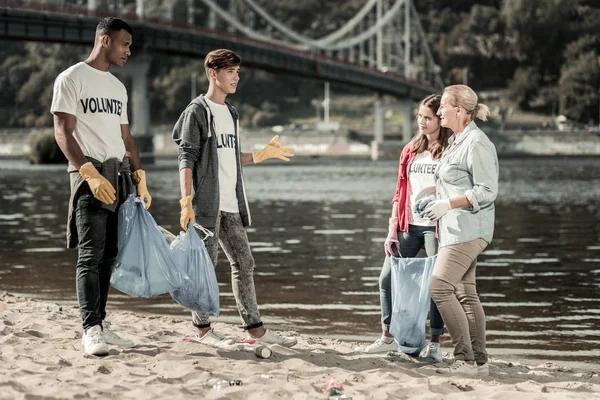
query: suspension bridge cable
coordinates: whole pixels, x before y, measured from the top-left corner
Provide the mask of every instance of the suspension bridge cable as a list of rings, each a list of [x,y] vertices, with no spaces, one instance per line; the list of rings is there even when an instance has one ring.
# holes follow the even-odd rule
[[[378,0],[369,0],[361,9],[358,13],[353,16],[349,21],[337,30],[317,39],[312,39],[307,37],[301,36],[303,40],[315,42],[319,46],[330,44],[335,41],[344,36],[357,26],[374,6]],[[284,34],[288,31],[286,27],[277,21],[253,0],[245,0],[246,3],[257,13],[270,22],[273,21],[273,26],[279,29]],[[275,24],[281,25],[277,27]]]
[[[402,5],[406,3],[406,0],[398,0],[375,25],[372,26],[361,34],[339,42],[333,45],[329,45],[321,47],[320,48],[328,50],[339,50],[348,48],[356,45],[368,39],[377,34],[377,32],[389,23],[396,15],[399,11]]]
[[[221,8],[212,0],[202,0],[208,7],[222,18],[228,23],[234,26],[238,30],[247,36],[251,38],[263,41],[272,43],[276,43],[283,46],[297,48],[301,49],[305,49],[304,47],[289,43],[277,40],[270,37],[262,34],[248,27],[241,22],[230,14]]]
[[[417,32],[421,39],[421,43],[424,49],[429,62],[431,63],[434,74],[435,82],[441,89],[445,86],[443,81],[439,73],[436,68],[437,65],[435,61],[431,51],[424,31],[421,24],[414,2],[410,2],[411,4],[411,11],[413,14],[413,21],[415,21]]]
[[[368,39],[376,34],[378,30],[387,25],[407,0],[397,0],[396,2],[378,22],[366,31],[359,35],[331,45],[323,44],[292,31],[276,20],[269,14],[263,11],[262,17],[272,26],[291,39],[295,40],[301,44],[301,46],[283,42],[278,42],[296,48],[305,49],[333,51],[346,49]],[[226,11],[221,8],[212,0],[201,0],[222,18],[236,27],[241,32],[250,37],[262,40],[273,41],[273,39],[259,33],[247,27],[233,17]]]

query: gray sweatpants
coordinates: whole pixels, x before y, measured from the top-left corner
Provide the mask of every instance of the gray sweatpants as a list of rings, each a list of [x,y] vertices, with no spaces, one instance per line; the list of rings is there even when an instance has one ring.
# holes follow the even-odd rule
[[[232,289],[240,316],[246,329],[262,326],[261,318],[258,309],[253,275],[255,264],[251,251],[246,231],[244,227],[239,213],[231,213],[219,211],[216,224],[213,232],[215,236],[205,239],[205,246],[213,264],[216,268],[218,255],[218,243],[221,246],[231,265],[231,271]],[[210,326],[209,313],[192,312],[192,321],[196,327],[206,327]]]

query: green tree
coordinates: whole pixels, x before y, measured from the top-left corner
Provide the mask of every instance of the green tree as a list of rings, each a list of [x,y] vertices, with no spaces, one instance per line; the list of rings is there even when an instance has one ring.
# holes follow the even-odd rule
[[[518,104],[519,107],[523,109],[530,109],[530,102],[538,93],[542,81],[540,73],[536,67],[530,66],[532,67],[517,68],[514,74],[514,76],[509,85],[509,97]]]
[[[544,1],[516,0],[504,0],[502,11],[506,24],[506,31],[513,41],[514,45],[514,55],[521,65],[515,71],[510,87],[511,98],[523,108],[528,109],[531,103],[537,96],[541,87],[557,81],[560,75],[560,67],[563,61],[562,55],[566,44],[574,38],[573,24],[578,18],[576,0],[548,0]]]
[[[587,35],[568,45],[565,54],[566,61],[562,69],[559,85],[560,103],[560,112],[572,119],[584,122],[591,120],[597,121],[600,102],[600,39],[596,36]]]

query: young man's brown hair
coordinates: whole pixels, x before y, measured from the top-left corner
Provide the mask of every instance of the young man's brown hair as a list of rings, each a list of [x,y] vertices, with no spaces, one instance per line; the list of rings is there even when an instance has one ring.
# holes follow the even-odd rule
[[[212,68],[217,70],[227,68],[240,66],[242,61],[241,57],[236,53],[230,50],[226,49],[219,49],[209,52],[205,58],[204,62],[205,70],[208,76],[208,70]]]

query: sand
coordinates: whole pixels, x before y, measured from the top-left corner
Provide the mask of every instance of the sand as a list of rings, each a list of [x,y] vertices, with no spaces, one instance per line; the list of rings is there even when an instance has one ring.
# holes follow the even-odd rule
[[[211,348],[193,341],[194,330],[189,319],[119,311],[110,312],[109,319],[113,329],[123,337],[134,340],[136,346],[128,349],[112,347],[107,357],[85,356],[81,350],[81,331],[78,307],[71,305],[61,306],[0,291],[0,399],[193,399],[327,399],[321,391],[330,376],[343,386],[344,394],[353,399],[499,399],[503,400],[564,399],[600,399],[600,366],[577,369],[551,362],[532,364],[491,358],[490,376],[464,377],[442,375],[436,372],[436,366],[406,357],[388,357],[384,355],[361,355],[354,352],[355,343],[298,334],[298,345],[290,349],[271,345],[273,355],[268,359],[262,359],[249,352]],[[215,323],[215,330],[242,339],[244,334],[234,325]],[[239,381],[243,384],[216,389],[205,383],[211,379],[222,378]],[[296,332],[280,332],[286,336]],[[443,348],[447,357],[449,348]]]

